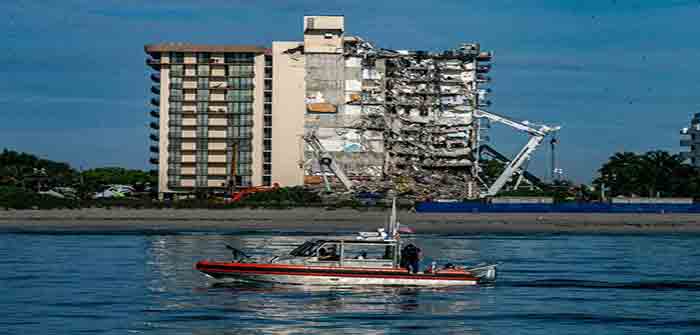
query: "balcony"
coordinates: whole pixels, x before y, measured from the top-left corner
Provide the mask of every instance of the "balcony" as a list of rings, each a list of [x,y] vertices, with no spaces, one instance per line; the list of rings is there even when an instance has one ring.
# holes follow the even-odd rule
[[[160,102],[158,98],[152,98],[150,101],[152,105],[159,107],[160,106]]]
[[[151,87],[151,92],[154,94],[158,95],[160,94],[160,90],[159,86],[154,86],[156,85],[152,86]]]
[[[150,79],[154,82],[160,83],[160,75],[156,73],[150,75]]]
[[[151,110],[149,114],[151,114],[149,115],[155,118],[159,118],[160,116],[158,111],[156,110]]]
[[[146,64],[155,70],[159,70],[160,69],[161,61],[160,59],[159,59],[150,58],[146,59]]]
[[[150,134],[149,137],[150,140],[157,142],[159,141],[159,136],[155,134]]]
[[[150,128],[151,128],[155,130],[159,130],[159,124],[155,122],[152,122],[149,124]]]
[[[484,74],[489,72],[491,68],[491,65],[489,64],[485,64],[487,65],[481,65],[477,67],[477,73]]]
[[[491,78],[487,76],[483,75],[477,75],[476,79],[477,79],[476,81],[480,83],[486,83],[491,81]]]
[[[150,152],[155,153],[159,153],[159,147],[156,145],[151,145],[149,148]]]
[[[487,62],[492,60],[492,56],[493,56],[492,52],[481,52],[476,56],[477,61],[482,61]]]
[[[156,157],[151,157],[149,160],[150,163],[156,165],[160,164],[159,163],[159,159]]]

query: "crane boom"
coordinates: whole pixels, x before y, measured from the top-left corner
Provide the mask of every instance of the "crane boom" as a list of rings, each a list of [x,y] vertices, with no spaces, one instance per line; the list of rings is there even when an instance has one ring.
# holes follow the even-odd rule
[[[482,197],[493,196],[498,193],[501,189],[515,173],[519,171],[522,165],[529,160],[531,154],[541,143],[546,135],[561,128],[557,126],[553,127],[539,124],[539,128],[535,128],[528,123],[515,121],[499,115],[481,110],[476,110],[473,117],[480,118],[487,118],[493,121],[505,124],[521,131],[527,132],[531,137],[527,143],[513,159],[507,163],[505,169],[493,184],[489,187],[487,191],[481,194]]]
[[[312,149],[321,166],[327,168],[336,175],[336,176],[349,191],[352,191],[353,187],[352,182],[336,162],[332,155],[327,152],[314,132],[311,132],[304,135],[304,139]],[[328,185],[326,176],[324,174],[323,178],[327,185]]]

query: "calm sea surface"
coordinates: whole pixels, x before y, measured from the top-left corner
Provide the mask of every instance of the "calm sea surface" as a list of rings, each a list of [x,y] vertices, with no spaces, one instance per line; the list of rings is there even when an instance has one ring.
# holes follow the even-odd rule
[[[0,234],[0,334],[140,334],[340,333],[381,334],[385,333],[512,334],[700,334],[700,236],[474,235],[417,235],[412,240],[422,247],[426,258],[423,264],[461,260],[464,264],[495,260],[502,263],[499,281],[493,286],[442,289],[374,288],[361,290],[249,285],[216,286],[194,270],[192,265],[202,258],[223,259],[229,257],[224,244],[234,245],[256,256],[267,256],[288,251],[303,240],[317,236],[298,234],[206,234],[184,233],[173,235],[78,235]]]

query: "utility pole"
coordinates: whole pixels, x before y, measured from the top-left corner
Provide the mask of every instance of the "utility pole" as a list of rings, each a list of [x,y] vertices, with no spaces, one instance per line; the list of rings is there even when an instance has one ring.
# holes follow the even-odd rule
[[[554,132],[550,141],[551,161],[551,166],[550,173],[552,185],[557,179],[557,174],[556,151],[556,145],[558,144],[558,140],[556,136],[556,132]]]

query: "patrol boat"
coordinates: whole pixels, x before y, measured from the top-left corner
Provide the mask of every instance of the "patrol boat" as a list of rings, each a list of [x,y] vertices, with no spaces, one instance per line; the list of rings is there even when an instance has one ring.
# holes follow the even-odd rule
[[[496,280],[496,264],[484,264],[471,267],[465,267],[449,264],[439,267],[434,262],[422,271],[413,272],[401,266],[407,263],[405,248],[401,250],[402,244],[399,232],[400,228],[396,216],[396,203],[395,198],[392,205],[392,213],[387,227],[379,229],[375,232],[360,232],[355,238],[341,239],[320,239],[307,241],[295,248],[287,255],[276,256],[265,260],[252,259],[239,250],[228,246],[233,252],[234,259],[230,261],[214,261],[204,260],[196,263],[196,269],[211,278],[222,281],[245,281],[300,285],[356,286],[361,285],[416,286],[437,287],[475,285]]]

